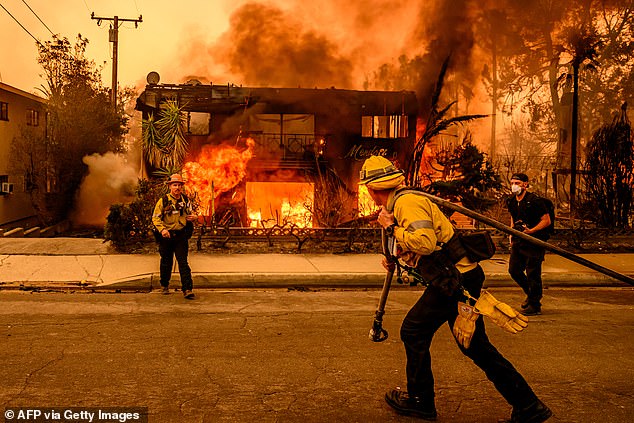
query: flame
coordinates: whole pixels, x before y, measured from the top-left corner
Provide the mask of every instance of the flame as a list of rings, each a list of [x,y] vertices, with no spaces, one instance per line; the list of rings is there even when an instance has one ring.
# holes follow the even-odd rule
[[[358,198],[358,208],[360,216],[367,216],[379,210],[379,208],[371,197],[368,191],[367,186],[363,185],[359,185]]]
[[[416,123],[416,139],[417,141],[421,139],[424,134],[426,129],[426,125],[422,118],[418,116]]]
[[[431,175],[438,171],[436,171],[433,166],[433,161],[434,163],[437,147],[436,142],[431,141],[426,147],[423,152],[420,165],[419,174],[424,175]],[[421,142],[426,129],[426,125],[424,121],[418,116],[416,124],[416,141],[417,143]]]
[[[283,218],[301,228],[308,227],[312,227],[312,217],[305,205],[306,204],[298,203],[294,205],[288,201],[284,200],[281,206],[281,211]],[[312,206],[312,199],[310,203]]]
[[[260,211],[254,211],[250,210],[248,211],[248,215],[250,222],[250,227],[252,227],[256,228],[261,225],[262,219],[262,215]]]
[[[269,227],[275,225],[294,224],[300,227],[312,227],[312,215],[310,211],[314,200],[314,185],[310,183],[288,182],[247,182],[246,189],[247,210],[251,227]]]
[[[246,140],[247,149],[241,151],[234,147],[227,145],[205,145],[195,160],[186,163],[183,168],[183,175],[188,181],[188,188],[197,193],[202,210],[200,214],[211,215],[214,208],[211,198],[215,198],[221,193],[229,191],[240,183],[246,175],[247,164],[253,155],[254,140],[250,138]]]

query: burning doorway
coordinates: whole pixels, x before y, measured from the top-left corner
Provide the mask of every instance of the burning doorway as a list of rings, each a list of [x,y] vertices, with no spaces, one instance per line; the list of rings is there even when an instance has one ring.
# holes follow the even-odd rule
[[[295,224],[299,227],[312,227],[313,221],[311,210],[314,203],[314,184],[305,182],[246,182],[246,203],[251,227],[269,227],[273,225]]]

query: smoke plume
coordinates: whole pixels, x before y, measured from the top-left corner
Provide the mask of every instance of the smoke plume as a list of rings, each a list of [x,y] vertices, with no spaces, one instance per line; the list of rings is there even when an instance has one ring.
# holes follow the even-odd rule
[[[185,42],[182,75],[202,75],[197,79],[229,81],[252,86],[320,88],[334,87],[352,89],[374,88],[383,89],[411,89],[426,97],[432,90],[442,63],[451,53],[451,70],[459,71],[469,83],[478,72],[473,71],[474,23],[476,12],[482,10],[485,6],[472,0],[422,0],[411,2],[396,2],[388,0],[326,0],[318,4],[286,2],[276,4],[251,2],[238,7],[231,16],[229,29],[216,41],[205,40],[198,34]],[[382,67],[396,67],[395,72],[412,73],[403,77],[408,86],[381,87],[378,76]],[[411,66],[401,66],[405,62],[410,62]],[[504,2],[490,0],[490,4]]]
[[[89,172],[82,182],[77,196],[75,210],[71,217],[74,224],[81,226],[104,226],[111,204],[130,201],[134,198],[135,190],[138,180],[137,170],[127,162],[126,157],[120,154],[109,152],[103,155],[95,154],[83,157],[83,161],[89,168]]]

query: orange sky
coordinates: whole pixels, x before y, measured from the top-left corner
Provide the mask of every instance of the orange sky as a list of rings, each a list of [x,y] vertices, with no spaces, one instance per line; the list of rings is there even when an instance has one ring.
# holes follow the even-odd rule
[[[90,40],[86,55],[98,64],[106,64],[102,73],[106,87],[111,85],[112,62],[111,55],[112,45],[108,40],[108,22],[103,22],[101,26],[97,26],[97,21],[91,19],[90,14],[94,11],[96,16],[128,18],[136,19],[140,14],[144,17],[137,30],[132,23],[126,23],[119,30],[119,83],[123,85],[133,85],[140,81],[144,82],[148,71],[157,70],[163,77],[163,83],[171,76],[174,61],[182,47],[182,41],[188,38],[192,31],[203,33],[210,38],[214,38],[227,29],[229,15],[232,9],[244,2],[240,0],[224,0],[200,1],[182,0],[178,2],[165,0],[26,0],[27,4],[33,9],[51,31],[74,40],[78,32]],[[36,61],[37,51],[34,40],[0,7],[0,40],[4,40],[0,49],[0,80],[5,83],[30,92],[41,83],[40,68]],[[50,40],[51,33],[26,6],[22,0],[0,0],[1,4],[26,27],[28,31],[41,41]]]
[[[155,70],[161,75],[161,82],[180,83],[188,75],[201,76],[216,83],[249,84],[253,81],[239,81],[238,73],[221,66],[212,56],[220,36],[229,30],[231,14],[249,1],[245,0],[151,0],[25,0],[52,31],[73,40],[78,32],[90,40],[86,55],[104,68],[102,74],[105,86],[110,87],[112,73],[111,44],[108,40],[108,22],[104,21],[100,27],[90,17],[90,12],[95,12],[95,16],[129,18],[144,17],[136,30],[133,24],[127,23],[120,27],[118,79],[120,85],[143,85],[148,72]],[[418,1],[406,2],[383,0],[329,0],[318,2],[307,2],[302,0],[250,1],[252,3],[273,4],[284,20],[281,31],[296,31],[298,39],[304,39],[306,34],[322,37],[333,45],[336,57],[352,61],[354,67],[351,73],[355,79],[346,87],[339,84],[337,88],[360,88],[365,74],[372,71],[380,64],[397,58],[411,33]],[[0,49],[0,81],[32,93],[41,83],[40,68],[36,61],[37,51],[34,41],[4,10],[0,9],[0,39],[3,45]],[[26,27],[28,31],[41,41],[50,40],[51,33],[27,7],[22,0],[0,0],[1,4]],[[7,48],[6,40],[10,40],[10,48]],[[336,85],[337,81],[325,86]]]
[[[481,4],[475,0],[458,0],[463,7],[441,0],[322,0],[315,2],[302,0],[68,0],[25,0],[53,32],[74,41],[78,32],[89,39],[86,56],[102,67],[103,86],[110,87],[112,74],[111,44],[108,40],[108,20],[99,25],[89,15],[135,19],[142,14],[143,22],[135,29],[133,24],[125,23],[120,27],[118,76],[119,86],[134,86],[140,93],[144,88],[149,71],[158,71],[161,83],[183,83],[194,77],[205,83],[284,87],[364,89],[364,80],[385,63],[396,65],[401,54],[410,57],[428,51],[437,66],[429,66],[426,75],[419,75],[419,84],[432,88],[441,64],[449,51],[460,51],[455,56],[456,68],[463,72],[480,98],[471,101],[468,113],[490,113],[489,101],[467,69],[477,61],[473,55],[468,4]],[[0,81],[33,94],[42,83],[35,42],[4,10],[0,10]],[[41,41],[50,40],[51,34],[21,0],[0,0],[1,4]],[[483,139],[488,139],[488,120],[470,125],[475,130],[482,125]],[[427,49],[432,41],[435,48]]]

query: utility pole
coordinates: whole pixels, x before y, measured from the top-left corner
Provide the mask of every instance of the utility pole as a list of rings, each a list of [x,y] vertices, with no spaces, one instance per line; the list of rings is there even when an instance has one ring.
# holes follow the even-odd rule
[[[102,21],[114,21],[109,31],[109,41],[113,43],[112,75],[112,85],[111,98],[113,106],[116,110],[117,98],[117,90],[118,86],[117,75],[118,51],[118,31],[120,22],[134,22],[136,28],[138,28],[138,23],[142,22],[142,15],[139,15],[138,19],[131,19],[119,18],[117,15],[111,18],[107,17],[96,17],[92,11],[90,19],[97,20],[97,25],[100,26]]]

